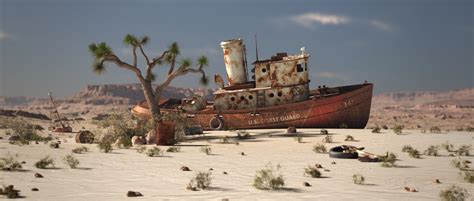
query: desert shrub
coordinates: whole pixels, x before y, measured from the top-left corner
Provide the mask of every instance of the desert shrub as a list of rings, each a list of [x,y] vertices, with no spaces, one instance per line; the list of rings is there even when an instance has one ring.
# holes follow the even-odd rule
[[[172,146],[173,147],[169,147],[166,151],[167,152],[180,152],[181,150],[181,148],[180,147]]]
[[[316,153],[327,153],[327,150],[324,144],[317,144],[313,146],[313,151]]]
[[[96,123],[99,127],[103,128],[107,128],[108,137],[111,142],[117,142],[117,145],[121,148],[129,148],[132,146],[131,137],[134,136],[145,136],[148,131],[151,130],[151,122],[145,122],[143,126],[137,126],[135,122],[138,121],[130,113],[125,112],[121,113],[116,113],[108,115],[104,120],[97,121]]]
[[[321,172],[316,168],[318,167],[313,166],[309,166],[305,168],[305,175],[308,175],[314,178],[320,178],[321,176]]]
[[[364,175],[363,177],[361,174],[354,174],[352,177],[353,182],[354,184],[358,184],[359,185],[364,183],[365,181]]]
[[[72,150],[72,152],[77,154],[81,154],[85,152],[88,152],[89,150],[87,147],[83,146],[81,147],[79,147]]]
[[[328,135],[326,136],[322,139],[323,144],[324,143],[332,143],[333,141],[332,140],[332,136]]]
[[[372,133],[380,133],[381,132],[381,128],[377,126],[372,129]]]
[[[346,135],[345,141],[355,141],[354,137],[350,135]]]
[[[421,132],[422,133],[426,133],[426,130],[425,129],[421,129],[420,133]]]
[[[412,149],[408,151],[409,156],[412,158],[420,158],[421,154],[420,153],[417,149]]]
[[[402,134],[402,131],[404,127],[403,125],[397,125],[395,126],[394,126],[392,130],[393,130],[395,134],[400,135],[398,134]]]
[[[430,127],[429,131],[431,132],[429,133],[441,133],[441,129],[439,127],[435,126],[431,127]]]
[[[321,129],[320,134],[324,135],[328,135],[329,134],[328,130],[324,129]]]
[[[408,152],[414,149],[409,145],[404,145],[402,148],[402,152]]]
[[[472,171],[462,171],[459,173],[461,177],[464,181],[471,183],[474,183],[474,172]]]
[[[250,133],[245,130],[237,130],[237,138],[240,139],[250,139],[251,137]]]
[[[447,140],[446,142],[441,144],[441,148],[442,148],[449,152],[452,152],[454,148],[453,144],[450,144]]]
[[[22,169],[22,167],[21,163],[17,160],[18,156],[18,155],[13,156],[9,154],[5,157],[0,158],[0,169],[3,170],[13,171],[17,171]]]
[[[212,154],[212,150],[210,146],[204,146],[200,148],[200,151],[206,154],[207,155],[211,155]]]
[[[440,191],[439,196],[442,201],[464,201],[469,195],[466,189],[453,185],[447,188],[448,189],[442,190]]]
[[[439,147],[438,146],[430,145],[424,152],[425,155],[432,156],[438,156],[438,151]]]
[[[57,148],[55,149],[59,148],[59,143],[57,142],[51,142],[49,145],[50,148]]]
[[[54,159],[52,159],[49,155],[45,157],[36,162],[35,165],[37,168],[41,169],[54,168],[55,166]]]
[[[229,137],[228,136],[224,136],[224,137],[220,139],[221,143],[225,144],[229,143]]]
[[[14,189],[14,187],[13,185],[9,185],[7,186],[3,186],[3,188],[0,187],[0,195],[3,195],[10,199],[14,199],[20,198],[24,197],[19,194],[20,190]]]
[[[451,163],[454,167],[459,169],[461,170],[465,170],[469,168],[468,162],[467,161],[460,158],[456,159],[453,159],[451,162]]]
[[[99,141],[98,146],[99,150],[105,153],[108,153],[112,151],[113,149],[112,144],[112,140],[110,139],[104,138]]]
[[[379,157],[380,161],[382,162],[381,165],[383,167],[395,167],[396,165],[397,156],[393,153],[389,152],[385,152],[387,153],[383,156]]]
[[[459,149],[455,151],[457,155],[461,156],[463,156],[461,155],[470,156],[470,152],[471,146],[469,145],[462,145],[458,148]]]
[[[387,125],[383,125],[382,128],[386,130],[388,129],[388,126]]]
[[[63,159],[63,162],[71,168],[74,169],[80,164],[80,161],[71,154],[66,155]]]
[[[295,139],[295,141],[299,142],[297,143],[302,143],[303,141],[303,137],[301,135],[297,135],[294,139]]]
[[[281,168],[278,164],[275,169],[271,164],[267,164],[265,168],[258,170],[254,178],[253,185],[255,188],[263,190],[272,190],[281,189],[284,185],[284,179],[280,172],[279,172]]]
[[[470,126],[467,126],[465,129],[465,131],[470,132],[474,132],[474,127]]]
[[[200,189],[205,190],[205,189],[210,187],[212,181],[211,172],[198,172],[195,177],[189,183],[187,188],[190,189]]]
[[[464,131],[464,128],[462,126],[458,126],[454,129],[457,131]]]
[[[141,145],[139,146],[138,146],[136,150],[137,150],[138,153],[143,153],[146,149],[146,147]]]
[[[163,155],[163,151],[158,147],[153,147],[152,149],[148,149],[146,153],[146,155],[150,157],[161,156]]]

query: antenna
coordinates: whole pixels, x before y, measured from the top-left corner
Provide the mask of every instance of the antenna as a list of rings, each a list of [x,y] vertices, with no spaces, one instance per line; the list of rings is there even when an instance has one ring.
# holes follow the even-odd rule
[[[259,61],[258,56],[258,46],[257,39],[257,35],[255,32],[255,40],[256,54],[256,61]]]

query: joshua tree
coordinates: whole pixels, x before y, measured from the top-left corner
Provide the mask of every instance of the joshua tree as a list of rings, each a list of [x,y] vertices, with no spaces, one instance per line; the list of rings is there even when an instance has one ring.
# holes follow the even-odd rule
[[[158,103],[161,97],[163,90],[177,77],[190,73],[198,73],[202,75],[201,80],[202,84],[207,84],[207,79],[203,67],[208,65],[208,57],[202,56],[198,59],[197,64],[193,69],[191,59],[182,59],[177,61],[180,51],[178,44],[174,42],[169,46],[168,50],[163,51],[161,54],[155,57],[150,57],[144,52],[144,47],[149,41],[148,35],[141,38],[128,34],[124,37],[123,43],[131,48],[133,58],[132,63],[128,63],[120,59],[105,42],[97,43],[91,43],[89,46],[89,50],[94,58],[93,67],[94,72],[99,74],[104,72],[106,69],[105,63],[112,63],[119,67],[133,72],[140,83],[147,103],[150,109],[152,120],[152,124],[155,131],[157,131],[162,119]],[[153,89],[153,85],[152,84],[155,79],[155,74],[152,73],[155,66],[165,64],[170,65],[165,79]],[[144,61],[144,67],[138,67],[138,54],[142,54]]]

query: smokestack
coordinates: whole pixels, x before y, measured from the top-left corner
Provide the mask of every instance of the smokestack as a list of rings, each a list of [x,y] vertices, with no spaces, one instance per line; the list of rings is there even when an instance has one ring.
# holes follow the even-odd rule
[[[221,42],[220,44],[223,49],[224,55],[224,60],[226,68],[227,76],[230,87],[237,84],[243,84],[247,82],[247,74],[245,54],[246,54],[244,45],[243,40],[239,38],[240,39],[234,39]]]

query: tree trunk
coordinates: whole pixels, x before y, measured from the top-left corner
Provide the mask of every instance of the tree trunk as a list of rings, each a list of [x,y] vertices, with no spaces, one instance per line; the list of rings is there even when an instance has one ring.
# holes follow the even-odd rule
[[[159,129],[160,123],[162,118],[161,117],[160,111],[158,103],[155,98],[155,95],[153,94],[153,90],[151,82],[146,80],[141,80],[141,84],[144,92],[145,99],[147,102],[149,109],[150,107],[150,112],[153,129],[148,135],[147,133],[147,143],[150,144],[155,144],[156,142],[156,134]]]

